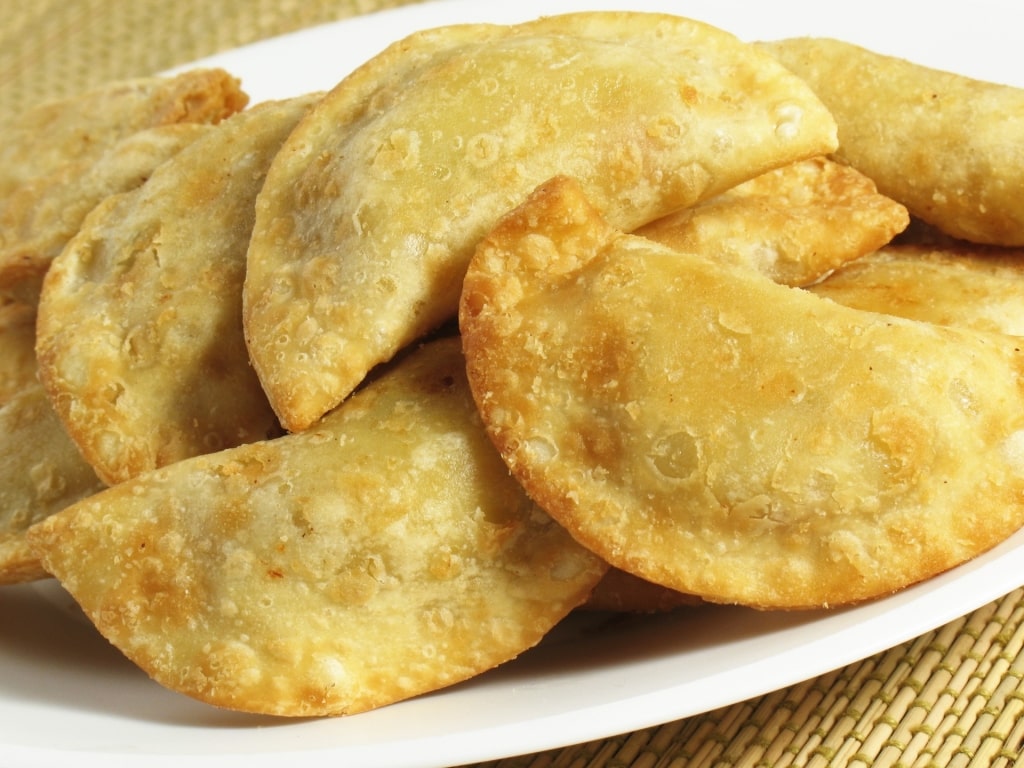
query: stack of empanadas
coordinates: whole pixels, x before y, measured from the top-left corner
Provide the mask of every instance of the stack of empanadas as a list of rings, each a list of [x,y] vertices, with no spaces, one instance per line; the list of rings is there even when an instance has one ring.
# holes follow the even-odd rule
[[[1024,525],[1024,391],[1021,384],[1021,280],[1012,221],[1022,184],[991,146],[1011,132],[973,132],[942,113],[937,130],[957,135],[901,166],[889,143],[851,126],[872,98],[826,73],[843,45],[799,40],[757,45],[692,19],[662,14],[594,11],[511,25],[456,25],[410,35],[371,59],[330,90],[252,106],[227,72],[198,72],[149,82],[144,91],[198,94],[139,104],[140,83],[82,97],[104,107],[75,119],[67,105],[39,108],[13,132],[0,189],[0,582],[55,576],[111,642],[164,686],[223,708],[290,716],[354,714],[449,685],[517,657],[574,610],[661,611],[713,601],[773,610],[836,606],[881,597],[977,556]],[[920,86],[956,103],[975,92],[1014,115],[1024,102],[1016,89],[953,79],[948,98],[929,70],[862,52],[864,65],[900,72],[901,89]],[[1000,167],[941,176],[965,141]],[[963,189],[972,204],[922,205],[895,177],[937,199]],[[916,144],[917,122],[899,122],[903,145]],[[64,118],[33,142],[32,131],[58,113]],[[977,234],[985,252],[957,239]]]

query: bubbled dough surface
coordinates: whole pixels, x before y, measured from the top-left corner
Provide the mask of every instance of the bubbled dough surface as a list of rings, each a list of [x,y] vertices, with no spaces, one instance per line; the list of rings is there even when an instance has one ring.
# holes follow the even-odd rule
[[[743,270],[732,270],[619,233],[601,220],[572,183],[563,179],[546,186],[486,239],[469,270],[461,315],[471,385],[490,433],[516,476],[543,507],[613,565],[706,599],[771,607],[832,606],[882,595],[944,570],[1000,542],[1024,522],[1024,396],[1019,339],[949,329],[849,309]]]
[[[450,339],[423,349],[307,432],[183,462],[118,486],[47,521],[34,531],[34,547],[99,628],[115,645],[164,685],[218,705],[280,715],[351,714],[442,687],[489,669],[530,647],[589,593],[608,567],[526,499],[485,436],[466,386],[458,340]]]
[[[905,207],[878,192],[873,182],[855,169],[821,156],[792,163],[758,176],[693,207],[682,209],[639,229],[635,233],[679,250],[698,253],[714,260],[759,271],[776,282],[799,287],[813,283],[838,267],[882,247],[906,227],[909,220]]]
[[[77,233],[87,214],[108,196],[136,188],[146,181],[155,169],[200,136],[215,129],[213,125],[198,123],[180,123],[138,131],[118,141],[99,157],[70,161],[55,171],[33,179],[21,186],[5,199],[0,209],[0,291],[36,304],[46,271],[68,242]]]
[[[260,199],[246,285],[246,329],[254,364],[283,424],[299,431],[346,396],[372,367],[455,313],[463,274],[474,245],[496,220],[538,184],[558,172],[577,176],[617,227],[633,228],[771,167],[834,148],[834,123],[806,86],[765,55],[724,32],[685,19],[647,14],[598,13],[559,16],[511,27],[457,26],[415,35],[393,46],[340,84],[293,135],[272,168]]]
[[[910,212],[951,235],[979,243],[1024,246],[1024,209],[1020,204],[1020,191],[1024,183],[1024,89],[980,81],[877,53],[846,42],[824,38],[793,38],[764,44],[764,48],[810,84],[833,113],[839,126],[839,157],[873,178],[881,191],[907,206]]]
[[[133,191],[109,197],[97,207],[48,272],[40,302],[37,348],[42,379],[71,437],[104,480],[112,484],[180,459],[267,437],[278,430],[276,418],[249,363],[241,321],[242,287],[255,198],[271,160],[292,128],[320,96],[313,94],[290,100],[261,104],[222,123],[157,169],[146,184]]]

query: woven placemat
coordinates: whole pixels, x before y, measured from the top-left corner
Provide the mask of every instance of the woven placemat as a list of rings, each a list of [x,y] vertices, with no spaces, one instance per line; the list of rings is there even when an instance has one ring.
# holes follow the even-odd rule
[[[1018,590],[962,618],[914,640],[809,681],[721,709],[657,727],[556,750],[481,764],[479,768],[746,768],[758,766],[888,766],[963,768],[1024,765],[1024,590]],[[226,49],[319,23],[407,4],[406,0],[35,0],[0,0],[0,118],[46,99],[66,95],[107,80],[151,74]]]
[[[78,92],[86,87],[115,79],[149,75],[214,53],[317,24],[407,4],[414,0],[30,0],[0,0],[0,118],[42,100]]]
[[[822,676],[760,697],[662,726],[553,751],[480,764],[480,768],[709,768],[769,766],[905,766],[915,768],[973,768],[1020,765],[1024,759],[1024,590],[1020,590],[921,637]]]

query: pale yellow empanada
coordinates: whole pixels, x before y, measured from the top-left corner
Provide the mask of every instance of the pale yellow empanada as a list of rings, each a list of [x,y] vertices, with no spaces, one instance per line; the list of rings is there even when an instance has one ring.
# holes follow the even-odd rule
[[[104,487],[68,437],[39,384],[33,383],[23,387],[18,393],[0,405],[0,585],[41,579],[48,575],[26,541],[25,534],[29,527]]]
[[[163,685],[212,704],[240,710],[294,716],[353,714],[458,682],[510,659],[536,643],[589,593],[608,567],[528,500],[488,441],[466,385],[459,340],[450,337],[422,347],[306,432],[180,462],[119,485],[36,526],[29,536],[38,553],[108,639]]]
[[[754,269],[780,283],[797,286],[811,284],[843,264],[883,246],[906,228],[910,220],[905,207],[877,192],[874,182],[853,168],[820,156],[792,163],[759,176],[698,205],[675,212],[639,229],[636,233],[676,249],[697,253],[718,261]]]
[[[850,307],[933,323],[1024,336],[1024,249],[987,250],[977,247],[893,245],[849,263],[809,289],[816,294]]]
[[[714,601],[778,608],[831,607],[884,595],[966,561],[1009,537],[1024,521],[1024,353],[1019,338],[951,328],[843,307],[800,289],[781,286],[748,269],[731,268],[617,231],[603,220],[572,181],[562,178],[545,185],[485,238],[468,268],[460,315],[471,388],[489,433],[516,478],[542,507],[612,565],[658,583]]]
[[[41,579],[47,575],[25,541],[24,535],[29,526],[104,486],[82,458],[54,412],[38,379],[38,368],[34,351],[36,308],[33,304],[6,303],[0,298],[0,585]]]
[[[398,42],[345,79],[297,129],[275,161],[259,199],[245,288],[245,326],[253,363],[284,426],[301,431],[347,396],[375,365],[455,314],[462,277],[474,244],[500,216],[549,176],[559,172],[577,177],[614,224],[631,229],[785,163],[835,149],[833,119],[804,84],[766,54],[711,26],[675,16],[619,12],[554,16],[514,26],[468,25],[429,30]]]
[[[311,95],[279,102],[266,102],[230,118],[159,167],[145,184],[133,191],[107,198],[88,216],[82,228],[50,266],[40,298],[37,347],[41,379],[70,435],[103,480],[112,485],[142,472],[183,458],[269,437],[280,428],[249,361],[242,328],[241,305],[247,247],[253,219],[253,203],[271,160],[292,128],[320,95]]]
[[[910,212],[953,236],[981,243],[1017,246],[1024,245],[1024,208],[1021,204],[1021,191],[1024,187],[1024,89],[972,79],[881,54],[847,42],[825,38],[794,38],[762,44],[764,48],[808,83],[831,110],[839,126],[838,156],[873,179],[881,192],[906,205]]]
[[[96,160],[117,142],[140,130],[177,123],[216,123],[244,108],[248,101],[238,79],[221,69],[193,69],[172,77],[152,77],[113,82],[61,100],[43,103],[5,122],[0,132],[0,202],[23,184],[35,178],[51,174],[67,164]]]
[[[34,305],[15,302],[11,302],[0,299],[0,407],[26,387],[37,381],[37,367],[34,349],[36,310]]]
[[[43,278],[51,262],[77,232],[87,214],[107,196],[137,188],[150,176],[153,170],[200,136],[216,128],[203,123],[185,123],[140,130],[118,141],[97,159],[72,160],[53,172],[33,179],[14,190],[0,206],[0,293],[12,296],[23,302],[37,301]]]

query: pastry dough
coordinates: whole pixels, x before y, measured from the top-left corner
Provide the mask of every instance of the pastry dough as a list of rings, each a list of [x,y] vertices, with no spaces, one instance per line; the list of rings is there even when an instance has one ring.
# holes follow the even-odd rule
[[[951,235],[980,243],[1015,246],[1024,245],[1024,207],[1020,203],[1024,180],[1024,89],[978,80],[930,68],[841,41],[824,38],[794,38],[763,44],[764,49],[809,83],[833,113],[839,126],[839,147],[835,155],[874,179],[880,191],[907,206],[911,213]]]
[[[35,336],[36,308],[32,305],[15,302],[6,303],[0,298],[0,407],[26,387],[37,382],[37,364],[34,350]]]
[[[52,173],[71,163],[96,160],[119,141],[138,131],[159,126],[186,123],[214,124],[245,108],[249,96],[241,89],[239,80],[223,70],[196,68],[172,77],[154,77],[115,81],[64,99],[39,104],[5,122],[0,132],[0,202],[26,182]]]
[[[985,249],[963,243],[959,246],[891,245],[848,264],[809,289],[818,295],[850,307],[933,323],[1024,336],[1024,253],[1019,249]]]
[[[86,215],[108,196],[136,188],[146,181],[157,167],[204,134],[216,129],[208,124],[184,123],[138,131],[117,142],[99,158],[70,161],[56,171],[28,181],[12,193],[0,207],[0,293],[15,297],[24,302],[37,302],[42,281],[49,266],[79,229]]]
[[[797,286],[810,285],[838,267],[883,246],[907,227],[910,218],[904,206],[880,194],[871,180],[853,168],[820,156],[793,163],[758,176],[698,205],[680,210],[641,228],[635,233],[680,250],[700,254],[713,260],[753,269],[780,283]]]
[[[270,162],[295,124],[321,96],[312,94],[279,102],[264,102],[225,121],[164,164],[139,189],[107,198],[88,216],[81,230],[54,261],[45,280],[39,308],[37,351],[42,381],[70,435],[102,479],[110,485],[183,458],[265,438],[279,432],[278,422],[249,363],[241,321],[242,287],[255,198]]]
[[[26,541],[26,531],[33,525],[74,503],[101,490],[104,486],[78,452],[49,403],[41,385],[32,382],[0,406],[0,585],[41,579],[48,575]]]
[[[714,27],[675,16],[624,12],[596,12],[549,17],[515,26],[465,25],[429,30],[398,42],[341,82],[296,130],[275,161],[259,199],[245,286],[245,325],[252,361],[285,428],[300,431],[343,400],[372,368],[455,314],[465,266],[479,237],[538,184],[558,172],[576,176],[614,224],[629,230],[779,165],[835,149],[835,122],[805,85],[763,52]]]
[[[458,339],[447,338],[417,350],[308,431],[184,461],[131,480],[46,520],[29,534],[34,548],[108,639],[164,686],[210,703],[238,710],[289,716],[354,714],[458,682],[506,661],[538,642],[560,619],[585,599],[608,567],[526,498],[487,439],[469,393]]]
[[[513,474],[537,502],[612,566],[707,600],[777,608],[829,607],[885,595],[963,562],[1004,540],[1024,522],[1024,351],[1018,337],[961,330],[843,307],[800,289],[781,286],[748,269],[732,268],[619,232],[602,219],[573,181],[561,177],[544,186],[485,238],[468,268],[460,315],[469,379],[486,427]]]

